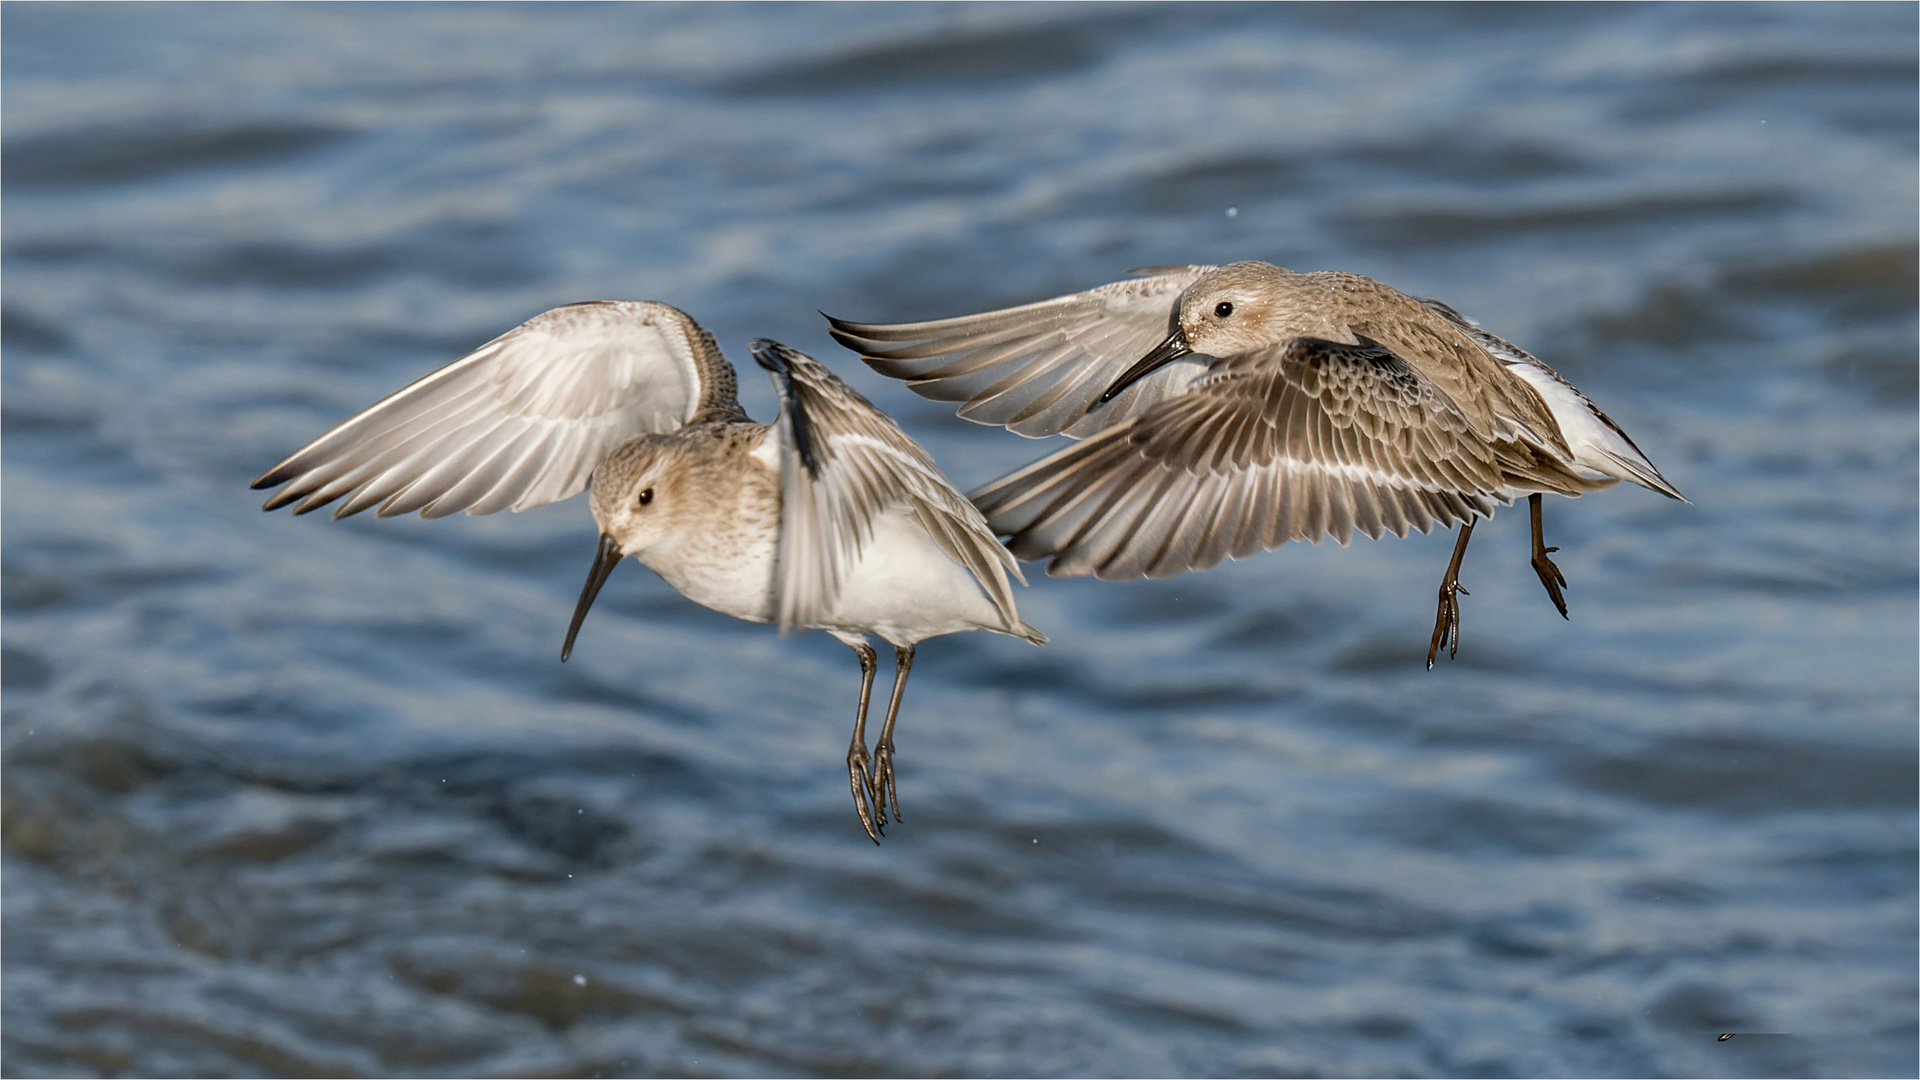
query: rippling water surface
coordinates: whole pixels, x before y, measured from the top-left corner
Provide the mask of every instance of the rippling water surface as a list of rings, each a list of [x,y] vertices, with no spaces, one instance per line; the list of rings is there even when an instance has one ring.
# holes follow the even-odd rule
[[[1913,5],[1575,7],[7,6],[4,10],[4,1070],[9,1074],[1913,1075],[1916,1067],[1916,17]],[[858,666],[824,634],[789,638],[697,608],[637,565],[616,573],[566,667],[556,653],[595,539],[584,501],[491,518],[329,520],[260,514],[252,477],[349,413],[550,305],[590,298],[661,298],[694,313],[736,357],[759,334],[821,355],[972,486],[1048,451],[877,378],[827,339],[816,308],[862,320],[932,319],[1106,283],[1131,266],[1243,258],[1362,272],[1447,301],[1550,361],[1618,418],[1695,505],[1629,488],[1547,505],[1573,612],[1563,623],[1526,566],[1525,514],[1501,513],[1470,552],[1460,658],[1422,670],[1448,535],[1286,549],[1163,583],[1035,579],[1020,607],[1052,645],[971,634],[923,646],[899,735],[905,822],[876,850],[853,819],[842,762]],[[770,417],[771,395],[750,366],[749,410]]]

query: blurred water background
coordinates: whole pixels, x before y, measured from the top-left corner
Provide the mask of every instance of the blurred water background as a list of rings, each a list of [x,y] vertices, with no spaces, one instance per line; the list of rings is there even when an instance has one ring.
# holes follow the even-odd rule
[[[8,1075],[1913,1075],[1916,1068],[1916,10],[1913,5],[1071,6],[5,5],[4,10],[4,1073]],[[898,736],[905,822],[876,850],[854,820],[842,765],[858,670],[825,634],[789,638],[697,608],[637,565],[615,574],[566,667],[556,653],[595,542],[585,500],[489,518],[330,520],[261,514],[254,476],[359,408],[547,307],[589,298],[664,299],[696,315],[738,360],[757,334],[816,353],[903,423],[967,487],[1051,449],[965,421],[870,372],[828,340],[816,309],[874,322],[961,315],[1109,282],[1133,266],[1245,258],[1360,272],[1448,302],[1552,363],[1618,419],[1695,505],[1628,488],[1546,506],[1573,614],[1563,623],[1526,567],[1525,513],[1502,512],[1469,552],[1460,658],[1422,670],[1449,534],[1282,550],[1163,583],[1036,579],[1019,602],[1052,645],[972,634],[923,646]],[[748,409],[769,419],[773,396],[748,363]]]

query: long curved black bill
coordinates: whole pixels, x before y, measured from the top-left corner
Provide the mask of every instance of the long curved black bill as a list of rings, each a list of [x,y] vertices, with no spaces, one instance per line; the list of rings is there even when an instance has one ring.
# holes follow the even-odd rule
[[[624,554],[613,535],[602,533],[595,558],[579,599],[566,636],[561,658],[564,663],[569,658],[578,632],[591,605],[607,579]]]
[[[1176,326],[1167,338],[1123,373],[1099,398],[1099,404],[1108,403],[1137,381],[1170,362],[1190,354],[1192,350],[1185,335],[1183,328]]]

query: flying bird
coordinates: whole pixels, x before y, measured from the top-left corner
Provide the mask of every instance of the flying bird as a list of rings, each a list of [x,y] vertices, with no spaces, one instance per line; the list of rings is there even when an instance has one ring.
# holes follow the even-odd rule
[[[255,480],[254,489],[282,486],[263,506],[303,514],[341,499],[335,519],[376,507],[379,517],[418,511],[424,517],[531,509],[587,490],[601,538],[561,651],[565,662],[591,604],[619,560],[631,554],[691,600],[734,617],[790,629],[821,628],[856,650],[863,677],[847,760],[852,796],[863,828],[877,844],[889,817],[900,818],[893,763],[895,722],[918,642],[971,629],[1046,641],[1017,615],[1009,579],[1025,581],[1011,555],[924,450],[878,409],[812,358],[770,340],[754,339],[749,350],[772,378],[781,402],[776,424],[753,423],[738,404],[736,373],[711,336],[680,310],[658,302],[598,301],[549,310],[389,396],[319,437]],[[870,754],[864,729],[878,660],[869,633],[895,645],[895,676],[880,736]]]
[[[971,497],[1020,560],[1049,559],[1048,574],[1121,580],[1168,577],[1299,540],[1370,538],[1460,524],[1458,541],[1441,584],[1428,668],[1444,645],[1457,654],[1459,569],[1476,520],[1525,495],[1530,503],[1533,568],[1563,618],[1565,580],[1543,539],[1542,493],[1577,496],[1627,480],[1685,502],[1617,423],[1544,363],[1435,300],[1411,296],[1364,276],[1335,272],[1299,273],[1261,262],[1147,268],[1140,277],[1016,308],[921,323],[870,326],[829,317],[833,336],[876,368],[931,399],[962,402],[959,416],[1037,438],[1061,433],[1082,441],[975,491]]]

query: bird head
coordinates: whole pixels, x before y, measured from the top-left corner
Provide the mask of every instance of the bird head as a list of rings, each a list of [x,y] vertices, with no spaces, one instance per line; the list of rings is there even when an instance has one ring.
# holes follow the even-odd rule
[[[1135,382],[1167,364],[1188,355],[1231,356],[1270,344],[1280,336],[1275,328],[1292,313],[1285,302],[1285,281],[1297,274],[1263,262],[1241,262],[1222,267],[1198,279],[1184,291],[1167,337],[1128,369],[1101,395],[1100,402],[1107,403]]]

